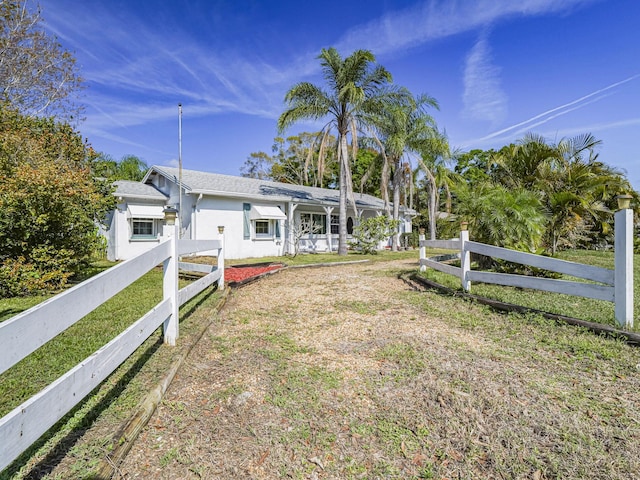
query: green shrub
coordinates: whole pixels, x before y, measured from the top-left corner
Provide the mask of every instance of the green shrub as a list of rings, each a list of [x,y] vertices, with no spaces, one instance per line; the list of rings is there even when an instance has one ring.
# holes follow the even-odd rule
[[[4,296],[26,295],[42,290],[54,290],[64,286],[68,279],[83,268],[100,245],[96,225],[115,204],[109,184],[91,177],[90,163],[95,153],[83,140],[80,134],[67,125],[58,123],[50,119],[28,118],[11,111],[0,109],[0,246],[0,269],[0,289]]]
[[[66,284],[71,274],[63,265],[65,262],[58,258],[49,258],[50,261],[40,264],[36,262],[29,262],[23,257],[5,259],[0,266],[0,297],[10,297],[32,295],[44,291],[49,291],[58,290]]]
[[[384,241],[396,231],[399,225],[399,221],[395,221],[385,216],[381,216],[372,217],[361,221],[359,225],[354,228],[352,236],[356,240],[349,243],[351,247],[366,254],[373,254],[377,253],[377,248],[380,242]]]

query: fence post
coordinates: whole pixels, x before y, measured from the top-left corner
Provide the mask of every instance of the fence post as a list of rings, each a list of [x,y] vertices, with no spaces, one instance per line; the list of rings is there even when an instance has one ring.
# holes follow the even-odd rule
[[[469,293],[471,285],[468,279],[468,273],[470,270],[470,252],[466,248],[466,242],[469,241],[468,222],[461,222],[460,241],[460,253],[461,269],[460,278],[463,290]]]
[[[165,208],[165,219],[166,223],[164,232],[165,236],[169,237],[168,241],[171,242],[171,255],[163,263],[163,299],[171,299],[171,314],[165,321],[163,326],[164,338],[164,343],[175,347],[179,332],[178,303],[178,256],[179,226],[176,221],[177,210],[173,208]]]
[[[221,247],[218,251],[217,263],[217,267],[221,274],[218,283],[218,290],[224,290],[224,252],[225,254],[224,245],[224,226],[218,226],[219,238],[220,243]]]
[[[419,271],[422,272],[426,271],[426,265],[422,265],[422,260],[426,259],[426,247],[422,244],[425,240],[425,229],[423,228],[419,228],[419,248],[420,266]]]
[[[615,316],[617,323],[627,329],[633,329],[634,302],[633,293],[634,289],[633,274],[633,210],[629,207],[630,195],[619,195],[618,200],[619,209],[615,214],[614,220],[615,224],[614,230],[615,268],[614,286]]]

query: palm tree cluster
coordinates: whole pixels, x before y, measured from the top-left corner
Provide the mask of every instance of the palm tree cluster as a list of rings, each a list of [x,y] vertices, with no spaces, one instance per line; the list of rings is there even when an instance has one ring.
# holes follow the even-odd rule
[[[600,161],[596,149],[602,143],[590,134],[562,139],[555,144],[538,135],[528,134],[522,139],[497,151],[472,151],[458,159],[456,171],[459,175],[454,187],[454,210],[458,217],[468,221],[476,239],[488,243],[531,251],[545,251],[554,255],[559,249],[594,246],[611,242],[612,224],[617,194],[632,193],[637,196],[623,173]]]
[[[496,151],[473,150],[467,153],[451,153],[447,138],[429,112],[439,108],[437,100],[425,94],[415,96],[406,88],[393,84],[391,74],[375,62],[374,54],[366,50],[357,50],[344,59],[334,48],[321,50],[319,58],[325,83],[322,87],[305,81],[295,85],[285,95],[286,109],[279,118],[278,127],[281,133],[300,120],[326,121],[319,133],[286,138],[290,145],[283,155],[282,138],[276,158],[254,153],[246,165],[250,175],[264,171],[258,167],[267,157],[271,163],[268,176],[275,180],[312,185],[339,186],[339,254],[347,254],[347,202],[357,213],[353,192],[354,177],[358,180],[359,188],[384,198],[388,214],[397,224],[401,205],[420,211],[419,225],[428,226],[431,240],[437,238],[436,226],[441,225],[444,235],[456,233],[459,220],[468,220],[474,240],[526,251],[555,253],[560,249],[610,242],[615,195],[634,192],[624,174],[601,162],[596,151],[601,142],[588,133],[554,143],[534,134],[528,134],[522,140]],[[398,249],[399,235],[393,235],[392,249]]]
[[[358,156],[359,135],[366,133],[378,147],[382,157],[381,176],[381,192],[388,205],[387,186],[391,178],[393,197],[393,219],[398,221],[401,190],[406,178],[407,165],[401,160],[407,152],[436,154],[435,147],[440,148],[439,154],[448,150],[444,136],[439,133],[435,121],[427,113],[427,107],[438,107],[435,99],[424,95],[415,97],[405,88],[394,85],[390,73],[383,67],[375,63],[375,56],[369,50],[358,50],[343,59],[334,47],[322,50],[319,56],[326,89],[308,82],[297,83],[284,96],[288,107],[278,119],[278,128],[282,132],[296,122],[303,120],[328,120],[320,132],[318,163],[322,163],[331,131],[337,132],[335,159],[338,165],[339,205],[339,255],[347,254],[347,203],[351,203],[353,210],[357,212],[353,190],[353,165]],[[395,234],[392,248],[397,249],[398,240]]]

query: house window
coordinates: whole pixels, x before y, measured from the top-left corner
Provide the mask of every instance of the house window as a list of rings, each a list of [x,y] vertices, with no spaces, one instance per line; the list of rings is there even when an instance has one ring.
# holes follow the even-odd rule
[[[339,234],[339,216],[337,215],[331,215],[331,234]]]
[[[153,219],[134,218],[132,221],[132,239],[156,239],[155,224]]]
[[[270,225],[270,221],[266,220],[256,220],[255,223],[255,230],[256,236],[268,236],[270,235],[270,231],[269,227]]]
[[[326,214],[321,214],[301,213],[300,218],[303,228],[307,229],[309,234],[326,234]]]

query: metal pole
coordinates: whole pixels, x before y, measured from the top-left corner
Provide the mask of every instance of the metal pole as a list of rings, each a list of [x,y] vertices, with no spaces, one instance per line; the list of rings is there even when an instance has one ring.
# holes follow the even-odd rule
[[[182,180],[182,107],[181,103],[178,104],[179,120],[179,160],[179,182],[178,180],[179,191],[179,238],[182,238],[183,228],[183,213],[182,204],[183,206],[182,197],[183,193]]]

